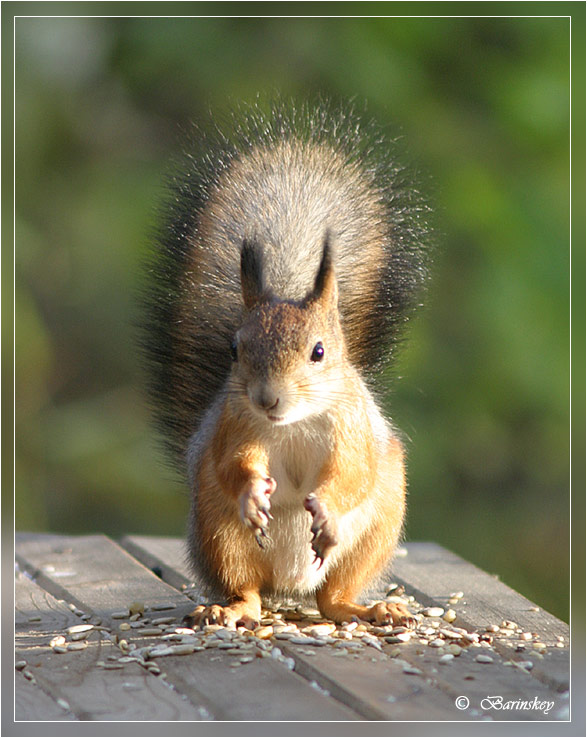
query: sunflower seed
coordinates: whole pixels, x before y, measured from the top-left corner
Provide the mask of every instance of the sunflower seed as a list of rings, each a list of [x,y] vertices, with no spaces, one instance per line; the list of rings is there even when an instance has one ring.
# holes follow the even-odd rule
[[[440,607],[429,607],[424,609],[423,614],[427,617],[442,617],[444,613],[444,608]]]
[[[130,612],[127,608],[126,610],[112,612],[111,614],[111,618],[114,619],[126,619],[130,617]]]

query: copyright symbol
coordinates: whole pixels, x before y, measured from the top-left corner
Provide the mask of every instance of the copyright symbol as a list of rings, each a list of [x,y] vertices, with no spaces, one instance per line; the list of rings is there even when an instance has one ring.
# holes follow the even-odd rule
[[[456,698],[455,703],[456,707],[461,710],[464,710],[468,708],[470,703],[469,698],[465,696],[460,696]]]

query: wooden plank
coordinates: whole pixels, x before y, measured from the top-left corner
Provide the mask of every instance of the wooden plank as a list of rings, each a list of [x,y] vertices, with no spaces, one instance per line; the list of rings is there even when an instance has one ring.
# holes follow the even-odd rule
[[[451,592],[463,591],[466,596],[456,605],[447,605],[454,608],[458,616],[454,624],[469,629],[483,630],[487,625],[494,624],[499,626],[504,619],[514,621],[525,631],[537,634],[547,647],[547,651],[542,658],[514,651],[520,641],[495,638],[494,646],[506,659],[523,660],[532,660],[534,664],[532,675],[557,691],[566,691],[569,687],[569,626],[565,623],[536,605],[497,579],[435,543],[418,543],[407,544],[408,555],[394,562],[394,579],[405,586],[423,605],[438,605],[446,608]],[[563,636],[564,648],[556,647],[557,636]]]
[[[118,629],[121,621],[111,615],[128,607],[134,602],[144,603],[150,616],[174,616],[177,624],[195,605],[188,598],[164,582],[117,545],[103,536],[74,537],[17,535],[17,556],[21,565],[36,575],[45,588],[77,606],[85,612],[100,616],[103,624]],[[355,720],[358,716],[346,707],[309,686],[306,681],[271,659],[260,659],[237,670],[222,668],[222,664],[212,660],[214,654],[204,651],[184,656],[168,656],[159,664],[165,672],[165,680],[197,707],[203,707],[214,717],[233,720],[276,720],[297,719],[302,704],[306,720]],[[131,631],[114,631],[116,635],[140,646],[159,642],[150,637],[142,638]],[[173,607],[162,611],[155,609],[165,603]]]
[[[26,576],[17,572],[15,584],[16,621],[15,625],[16,659],[27,661],[26,671],[32,674],[43,697],[32,699],[30,689],[21,682],[28,682],[19,672],[16,687],[17,719],[26,720],[48,719],[60,720],[77,718],[81,720],[147,720],[151,719],[186,720],[203,720],[203,714],[180,697],[162,681],[134,663],[125,664],[123,669],[110,671],[101,667],[99,663],[118,659],[123,655],[105,631],[92,631],[87,640],[87,648],[81,651],[56,654],[49,644],[55,635],[66,635],[67,628],[84,623],[64,603],[57,600]],[[53,717],[38,717],[47,714]]]
[[[374,650],[368,649],[349,660],[336,655],[329,649],[316,649],[316,656],[307,656],[303,651],[303,647],[280,640],[275,645],[296,661],[296,671],[306,679],[314,681],[333,696],[369,720],[390,720],[413,719],[416,712],[415,700],[425,702],[430,719],[465,719],[466,715],[455,708],[453,700],[428,685],[424,679],[403,674],[403,665],[384,655],[379,654]],[[183,543],[180,539],[140,536],[126,536],[122,542],[136,557],[161,571],[164,576],[180,585],[191,582],[189,569],[181,555]],[[183,562],[183,566],[176,563]]]
[[[33,683],[24,677],[18,670],[15,675],[15,685],[14,716],[16,721],[71,721],[77,719],[71,712],[67,711],[41,689],[37,683]]]
[[[120,542],[121,546],[170,585],[181,591],[187,588],[195,588],[194,579],[189,566],[185,544],[181,539],[167,537],[143,536],[124,536]]]
[[[103,618],[105,623],[110,623],[112,613],[128,608],[132,603],[142,601],[146,596],[148,606],[156,608],[164,604],[170,604],[175,614],[182,617],[190,611],[192,603],[172,587],[165,584],[149,570],[134,559],[125,551],[102,535],[76,537],[58,536],[47,534],[18,534],[16,536],[16,559],[22,567],[28,570],[36,581],[55,596]]]
[[[296,670],[307,678],[316,680],[320,686],[370,719],[414,719],[425,703],[427,713],[440,719],[465,719],[479,716],[484,712],[482,707],[487,696],[500,695],[503,701],[515,703],[526,696],[545,705],[545,710],[488,710],[491,717],[498,720],[535,720],[556,719],[555,715],[564,714],[569,705],[565,697],[558,695],[524,671],[505,665],[499,655],[493,652],[494,664],[484,664],[474,661],[481,650],[473,648],[466,650],[449,665],[440,665],[437,650],[414,642],[402,644],[399,662],[389,658],[391,646],[384,646],[382,655],[368,648],[349,659],[336,656],[333,648],[315,648],[315,656],[307,657],[302,646],[280,641],[275,644],[296,660]],[[153,566],[181,586],[189,581],[189,570],[173,571],[183,544],[178,539],[139,537],[127,537],[122,541],[137,557]],[[455,706],[456,698],[466,694],[471,706],[468,711],[460,711]],[[422,676],[413,676],[402,673],[406,662],[422,670]]]

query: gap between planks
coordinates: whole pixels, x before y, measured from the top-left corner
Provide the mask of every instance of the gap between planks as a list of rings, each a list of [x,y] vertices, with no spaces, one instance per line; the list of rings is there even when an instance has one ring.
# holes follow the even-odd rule
[[[163,581],[114,542],[103,536],[74,537],[43,535],[17,535],[17,557],[20,565],[36,578],[43,588],[74,604],[85,612],[100,616],[102,624],[115,628],[121,622],[112,620],[112,613],[137,600],[153,607],[166,603],[171,607],[164,614],[172,614],[178,621],[193,608],[193,602]],[[197,709],[203,706],[213,718],[223,720],[298,720],[302,712],[306,720],[353,721],[363,717],[345,705],[315,689],[298,674],[291,672],[273,659],[259,659],[236,672],[227,668],[227,657],[216,663],[213,654],[207,650],[191,656],[169,656],[160,662],[166,674],[165,681]],[[153,638],[143,638],[139,645],[155,645]]]
[[[496,672],[492,675],[487,666],[477,663],[465,656],[459,659],[459,667],[438,667],[438,661],[432,649],[427,649],[423,656],[415,653],[416,649],[410,643],[410,647],[402,646],[402,656],[413,665],[423,667],[428,679],[433,681],[437,688],[428,698],[427,706],[432,707],[437,701],[437,693],[441,691],[449,695],[453,704],[456,697],[466,693],[480,701],[486,695],[483,690],[490,687],[497,688],[511,700],[519,699],[521,693],[530,693],[545,700],[553,700],[552,690],[535,679],[532,675],[504,665],[500,662],[494,665]],[[283,648],[296,659],[296,670],[308,678],[315,680],[334,695],[365,714],[365,708],[356,702],[367,689],[373,689],[373,666],[370,672],[355,663],[350,671],[342,659],[327,657],[328,649],[320,649],[318,658],[307,658],[291,644]],[[177,539],[145,536],[127,536],[122,541],[123,546],[146,565],[154,569],[179,588],[188,587],[192,584],[193,579],[182,555],[183,543]],[[505,586],[469,564],[479,578],[489,578],[496,587]],[[398,679],[421,685],[423,680],[400,673]],[[421,592],[422,604],[432,604],[431,596]],[[408,544],[410,552],[429,544]],[[444,549],[439,550],[463,563],[468,564]],[[542,719],[539,715],[521,715],[527,719]],[[454,579],[448,593],[456,590]],[[471,622],[469,628],[478,627],[479,622]],[[409,592],[414,589],[409,582],[405,582]],[[434,550],[437,560],[441,561],[438,550]],[[367,695],[367,703],[373,698],[372,693]],[[560,707],[564,711],[566,704],[563,699]],[[363,680],[358,685],[354,677]],[[392,711],[397,715],[397,705]]]

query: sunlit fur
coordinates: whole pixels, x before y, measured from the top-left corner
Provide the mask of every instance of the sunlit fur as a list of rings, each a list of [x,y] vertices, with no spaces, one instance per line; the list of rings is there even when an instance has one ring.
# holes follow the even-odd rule
[[[189,556],[195,572],[230,605],[197,616],[252,622],[260,615],[260,593],[314,594],[322,613],[339,621],[353,617],[400,622],[407,614],[387,604],[370,609],[356,603],[360,592],[390,558],[400,535],[404,513],[405,488],[402,444],[380,412],[370,390],[379,371],[391,359],[406,320],[418,302],[419,289],[425,279],[426,207],[393,156],[394,147],[374,124],[364,124],[348,106],[335,107],[323,101],[314,106],[277,102],[265,113],[260,105],[237,111],[232,121],[204,136],[200,131],[172,184],[167,215],[157,237],[146,288],[144,344],[150,373],[150,391],[158,423],[179,467],[185,467],[192,493],[189,527]],[[318,362],[310,360],[317,341],[324,343],[324,357]],[[322,520],[317,540],[312,541],[311,526]]]
[[[252,308],[237,336],[237,358],[209,426],[204,420],[205,445],[201,445],[200,432],[194,436],[188,462],[195,467],[191,544],[195,560],[203,563],[211,585],[229,599],[232,609],[216,613],[213,617],[258,618],[258,595],[263,592],[297,596],[315,592],[323,613],[338,620],[358,615],[375,620],[375,615],[354,601],[359,592],[391,556],[400,534],[404,511],[403,452],[355,369],[351,366],[338,317],[336,281],[333,266],[316,277],[316,286],[302,302],[281,301],[262,293],[263,281],[258,279],[258,296],[249,284],[247,302]],[[271,518],[262,548],[243,519],[239,502],[253,479],[273,478],[277,487],[270,497]],[[303,507],[309,495],[317,496],[336,532],[336,542],[322,561],[315,559],[310,536],[311,516]],[[255,400],[259,386],[271,386],[271,401],[276,397],[276,407],[260,407]],[[320,362],[312,361],[312,350],[318,340],[324,344],[324,356]],[[272,413],[277,413],[281,420],[272,420]],[[202,617],[212,617],[209,609]]]
[[[398,142],[389,139],[375,123],[357,115],[349,104],[338,105],[322,100],[314,104],[297,104],[276,100],[267,105],[241,106],[228,118],[195,131],[173,173],[168,197],[164,203],[144,286],[144,328],[142,335],[150,382],[149,393],[162,436],[178,464],[183,464],[188,442],[225,383],[231,369],[230,344],[243,322],[245,310],[241,293],[240,258],[244,239],[257,239],[265,256],[265,280],[278,298],[300,301],[311,287],[319,265],[324,234],[329,228],[336,251],[335,262],[339,284],[339,312],[351,363],[375,386],[379,372],[392,357],[406,320],[419,301],[420,288],[425,278],[425,256],[427,241],[426,208],[407,168],[398,162]]]

